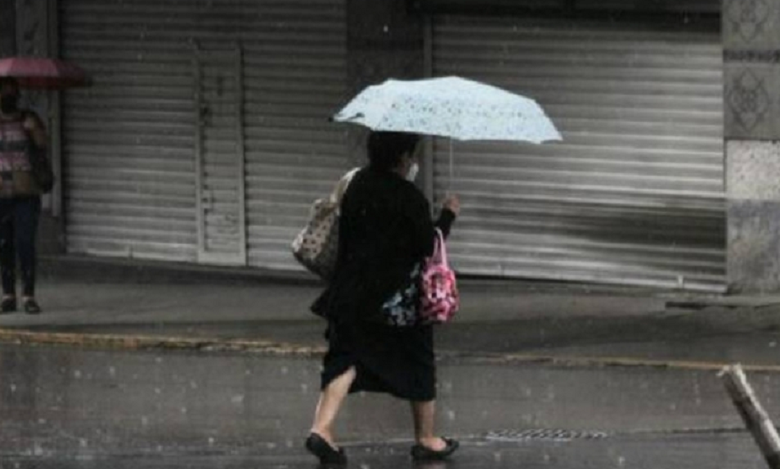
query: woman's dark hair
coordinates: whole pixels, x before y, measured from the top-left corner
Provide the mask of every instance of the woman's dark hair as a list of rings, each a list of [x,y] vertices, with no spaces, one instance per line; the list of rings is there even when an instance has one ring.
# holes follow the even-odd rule
[[[416,134],[397,132],[372,132],[368,139],[368,155],[370,166],[378,169],[391,170],[399,166],[403,154],[412,154],[415,150],[420,140],[420,136]]]
[[[0,88],[1,88],[8,85],[12,86],[16,91],[18,94],[19,88],[19,83],[17,79],[13,77],[0,77]]]

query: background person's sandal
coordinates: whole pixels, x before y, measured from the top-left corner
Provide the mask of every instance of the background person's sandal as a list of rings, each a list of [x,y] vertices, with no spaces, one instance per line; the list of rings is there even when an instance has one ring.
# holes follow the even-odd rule
[[[30,299],[24,300],[23,304],[25,312],[28,314],[38,314],[42,312],[41,308],[35,299]]]

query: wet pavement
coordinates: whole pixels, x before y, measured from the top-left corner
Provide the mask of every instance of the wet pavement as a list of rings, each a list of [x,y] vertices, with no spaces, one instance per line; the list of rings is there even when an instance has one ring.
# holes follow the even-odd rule
[[[414,464],[407,455],[407,443],[381,444],[356,444],[347,447],[351,467],[363,469],[430,469],[581,468],[586,469],[635,468],[639,469],[738,468],[765,468],[765,464],[757,458],[751,447],[753,443],[742,436],[717,435],[713,436],[673,436],[650,439],[646,437],[622,437],[606,442],[549,442],[495,443],[467,440],[452,461],[421,464]],[[1,467],[15,469],[100,469],[106,468],[187,469],[319,469],[319,465],[289,447],[280,450],[259,448],[239,450],[180,451],[153,455],[126,454],[115,456],[85,456],[71,460],[50,461],[37,458],[8,458]]]
[[[274,279],[236,276],[233,270],[221,275],[180,272],[176,265],[150,278],[144,267],[133,267],[131,278],[107,274],[89,260],[78,275],[66,270],[43,275],[38,296],[45,310],[41,316],[0,315],[0,469],[169,468],[317,468],[314,460],[302,447],[317,399],[324,324],[307,309],[322,287],[309,279]],[[766,467],[716,374],[723,364],[741,362],[769,414],[780,420],[780,297],[710,297],[678,292],[466,279],[461,284],[462,308],[454,322],[437,329],[436,343],[439,354],[439,432],[459,438],[464,444],[454,460],[430,468],[761,468]],[[411,443],[411,417],[407,404],[378,394],[351,395],[339,419],[339,435],[356,469],[415,467],[407,454]]]
[[[126,467],[159,468],[316,468],[312,458],[301,449],[318,393],[319,359],[251,354],[84,350],[75,348],[4,345],[0,347],[0,461],[1,469]],[[439,432],[459,438],[465,443],[453,462],[431,467],[474,468],[533,467],[588,468],[760,468],[764,464],[727,397],[715,371],[628,367],[586,367],[486,362],[478,358],[447,358],[440,360],[438,420]],[[359,394],[350,397],[339,420],[339,435],[351,457],[350,467],[369,468],[413,467],[409,457],[411,419],[407,404],[382,395]],[[750,379],[770,414],[780,415],[779,373],[750,373]]]

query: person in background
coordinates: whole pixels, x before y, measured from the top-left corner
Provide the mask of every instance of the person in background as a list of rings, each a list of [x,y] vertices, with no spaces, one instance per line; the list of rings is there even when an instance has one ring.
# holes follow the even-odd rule
[[[18,309],[16,290],[16,262],[18,257],[22,282],[22,306],[25,312],[31,314],[41,313],[41,309],[35,298],[36,254],[36,236],[41,204],[42,191],[33,177],[31,160],[33,152],[46,150],[46,133],[41,121],[33,111],[19,109],[20,88],[16,80],[4,76],[0,80],[0,268],[2,272],[3,297],[0,303],[0,313],[11,313]]]
[[[306,448],[324,464],[347,464],[346,454],[336,445],[334,422],[344,399],[348,393],[363,391],[386,393],[410,402],[416,442],[411,451],[413,459],[419,461],[445,459],[457,449],[458,441],[437,436],[434,429],[436,384],[432,326],[396,327],[389,325],[381,307],[394,293],[407,284],[414,266],[433,253],[436,226],[447,236],[460,208],[457,196],[449,196],[444,202],[438,222],[432,222],[429,202],[413,182],[418,166],[420,139],[418,135],[395,132],[373,132],[368,139],[369,165],[356,173],[347,189],[340,206],[339,243],[335,272],[328,286],[312,307],[313,312],[327,319],[328,352],[324,358],[320,396]]]

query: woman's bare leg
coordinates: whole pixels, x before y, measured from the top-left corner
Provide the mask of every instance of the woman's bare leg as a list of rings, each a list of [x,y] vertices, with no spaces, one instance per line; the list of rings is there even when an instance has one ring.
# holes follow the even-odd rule
[[[315,413],[314,420],[311,431],[316,433],[335,447],[335,441],[333,431],[333,426],[341,406],[356,376],[356,372],[354,367],[350,367],[347,371],[329,383],[329,385],[321,392],[320,397]]]
[[[414,422],[415,436],[417,443],[433,450],[440,451],[444,449],[447,445],[445,441],[435,435],[435,400],[421,402],[412,400],[411,405]]]

